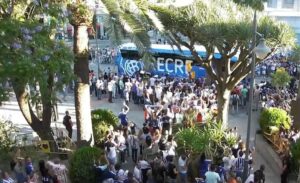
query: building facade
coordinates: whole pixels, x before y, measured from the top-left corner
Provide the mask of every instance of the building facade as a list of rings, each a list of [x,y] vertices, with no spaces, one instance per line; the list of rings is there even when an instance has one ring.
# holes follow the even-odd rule
[[[265,5],[265,12],[268,16],[273,17],[278,20],[281,21],[288,23],[295,31],[298,44],[300,45],[300,0],[268,0],[266,4]]]

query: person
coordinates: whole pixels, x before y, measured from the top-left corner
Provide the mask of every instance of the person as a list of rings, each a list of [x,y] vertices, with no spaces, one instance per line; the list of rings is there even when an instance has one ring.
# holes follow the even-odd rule
[[[105,144],[106,148],[106,156],[110,165],[115,165],[117,161],[117,157],[116,148],[117,144],[114,141],[111,135],[108,136],[108,140]]]
[[[202,153],[202,154],[199,161],[199,175],[200,177],[198,178],[204,178],[205,174],[208,170],[209,165],[209,161],[207,160],[206,159],[205,153]]]
[[[113,103],[112,99],[113,95],[112,96],[113,92],[113,87],[114,83],[112,79],[109,79],[108,86],[107,87],[109,95],[108,101],[111,103]]]
[[[101,90],[104,84],[100,77],[97,79],[96,86],[96,92],[97,90],[96,95],[98,100],[101,100]]]
[[[244,155],[243,151],[239,151],[238,155],[238,159],[237,157],[235,161],[236,175],[238,177],[242,177],[244,170],[244,166],[245,160],[243,156],[244,156]]]
[[[132,132],[132,133],[129,137],[129,142],[131,149],[131,153],[133,162],[135,162],[136,164],[137,160],[138,145],[139,146],[138,138],[135,133],[136,132]]]
[[[53,161],[48,161],[47,163],[51,170],[53,172],[57,179],[59,183],[67,183],[67,176],[68,170],[65,165],[61,163],[59,158],[57,158],[52,162]]]
[[[178,172],[174,163],[173,162],[173,157],[170,157],[169,162],[167,168],[167,176],[168,176],[170,181],[168,182],[172,183],[176,183],[176,179],[178,174]]]
[[[45,162],[44,160],[40,160],[39,163],[39,169],[41,177],[41,179],[42,183],[51,183],[53,181],[48,169],[46,167]]]
[[[120,120],[121,125],[126,128],[128,126],[127,113],[128,113],[130,109],[126,104],[126,101],[125,103],[124,101],[122,110],[119,114],[118,117]]]
[[[221,179],[218,173],[214,172],[216,171],[216,167],[215,165],[211,165],[210,168],[210,170],[205,173],[205,183],[217,183],[221,181]]]
[[[123,183],[139,183],[139,181],[134,177],[132,172],[128,172],[127,179],[123,181],[125,182]]]
[[[24,183],[26,179],[25,174],[23,172],[23,166],[22,159],[18,158],[17,160],[13,160],[11,163],[11,170],[14,172],[16,180],[17,183]]]
[[[63,119],[63,124],[68,132],[68,136],[71,140],[72,138],[72,130],[73,132],[72,128],[73,124],[72,123],[71,116],[69,115],[69,111],[67,111],[66,110],[65,115]]]
[[[3,171],[2,174],[2,183],[15,183],[15,182],[10,176],[8,173],[9,172]]]
[[[187,158],[185,154],[183,154],[179,157],[178,161],[178,165],[180,180],[182,183],[186,183],[187,181]]]
[[[254,183],[265,183],[265,177],[264,173],[265,167],[264,165],[261,165],[259,170],[255,171],[254,174]]]
[[[140,168],[142,180],[142,183],[147,183],[148,179],[148,170],[152,169],[151,168],[150,164],[145,160],[144,161],[143,157],[139,157],[139,161],[138,163]]]
[[[238,112],[238,108],[239,102],[240,101],[239,98],[238,94],[234,93],[232,96],[232,108],[233,112]]]
[[[25,172],[27,176],[32,174],[32,173],[34,170],[34,168],[30,157],[26,157],[25,160]]]
[[[126,148],[126,140],[124,136],[123,131],[120,131],[120,133],[117,137],[118,141],[117,139],[118,143],[118,149],[120,153],[120,157],[121,163],[125,163],[125,158],[126,154],[125,154],[127,146]]]

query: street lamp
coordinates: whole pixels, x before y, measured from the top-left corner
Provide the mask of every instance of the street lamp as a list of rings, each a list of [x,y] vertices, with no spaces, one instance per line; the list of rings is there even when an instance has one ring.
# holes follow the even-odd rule
[[[260,37],[259,44],[254,48],[253,52],[255,53],[256,57],[262,60],[266,58],[266,57],[271,51],[271,49],[266,45],[265,40],[263,37],[261,39]]]
[[[249,154],[250,148],[249,150],[250,142],[251,122],[252,120],[252,110],[253,98],[254,90],[255,70],[255,61],[256,57],[262,60],[266,58],[267,55],[271,52],[270,48],[266,46],[265,41],[262,34],[257,33],[257,20],[256,11],[254,12],[253,27],[253,33],[252,52],[251,75],[249,99],[248,116],[247,132],[246,143],[246,149],[244,166],[244,170],[243,181],[247,179],[249,171],[248,169],[249,163]],[[259,44],[256,47],[256,35],[260,36]]]

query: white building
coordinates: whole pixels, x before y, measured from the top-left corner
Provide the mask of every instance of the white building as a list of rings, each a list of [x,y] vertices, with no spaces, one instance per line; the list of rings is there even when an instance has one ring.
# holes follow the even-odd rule
[[[293,27],[296,33],[297,39],[298,44],[300,44],[300,0],[268,0],[266,4],[265,5],[265,13],[270,16],[275,18],[280,21],[286,22],[287,23],[292,27]]]

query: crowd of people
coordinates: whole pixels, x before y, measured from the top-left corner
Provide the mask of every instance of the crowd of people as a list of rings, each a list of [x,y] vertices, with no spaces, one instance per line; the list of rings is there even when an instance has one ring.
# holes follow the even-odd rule
[[[24,158],[20,156],[20,149],[18,149],[16,155],[13,159],[10,164],[11,171],[4,170],[0,170],[1,175],[0,182],[3,183],[65,183],[69,182],[68,179],[68,170],[64,164],[57,158],[52,161],[48,160],[48,161],[41,160],[38,162],[38,166],[35,166],[30,157],[26,157]]]
[[[96,48],[90,48],[90,53],[89,60],[94,60],[99,61],[104,64],[108,64],[112,63],[115,57],[116,57],[116,53],[117,53],[115,49],[113,48],[108,47],[98,50],[94,49]]]
[[[145,183],[150,182],[187,182],[188,165],[191,161],[188,152],[177,154],[177,145],[172,132],[172,125],[181,123],[183,127],[190,127],[197,124],[202,125],[209,119],[214,116],[217,109],[216,87],[213,83],[205,84],[205,79],[200,79],[193,81],[186,79],[181,79],[153,76],[146,79],[141,76],[132,78],[111,73],[106,73],[101,78],[92,77],[91,89],[95,95],[99,100],[106,96],[109,102],[113,102],[117,98],[122,98],[124,101],[122,109],[118,116],[120,120],[120,127],[117,129],[112,129],[107,133],[105,145],[106,156],[107,162],[102,162],[96,166],[99,173],[99,179],[103,182],[141,182]],[[245,145],[237,134],[237,128],[227,130],[239,139],[235,145],[224,153],[223,161],[217,165],[214,164],[202,154],[197,165],[199,172],[194,182],[239,182],[244,172],[245,158]],[[144,107],[144,120],[143,124],[140,128],[127,117],[131,103]],[[241,99],[238,103],[242,105],[246,105],[248,93],[248,84],[241,84]],[[261,176],[250,174],[248,182],[255,182],[259,181],[263,182],[264,177],[263,174],[264,166],[261,167]],[[253,163],[254,147],[250,153],[249,173],[253,171],[252,165]],[[133,162],[135,166],[131,169],[126,169],[128,162]],[[231,101],[235,94],[239,94],[236,88],[232,93]]]
[[[177,147],[172,128],[174,124],[182,124],[186,129],[195,125],[204,125],[206,121],[215,117],[217,110],[217,92],[215,84],[202,78],[194,80],[153,76],[148,78],[139,74],[135,77],[120,76],[109,71],[98,78],[90,71],[90,83],[91,95],[95,95],[98,100],[106,98],[112,103],[118,98],[124,100],[122,108],[118,116],[120,120],[120,126],[107,132],[104,145],[106,161],[96,162],[94,167],[98,182],[138,183],[183,182],[188,182],[188,172],[191,161],[196,161],[190,157],[189,152],[178,153]],[[222,161],[217,165],[203,154],[199,155],[196,165],[198,171],[194,182],[216,183],[221,182],[235,183],[240,182],[244,173],[250,174],[246,183],[258,183],[265,182],[264,165],[257,170],[253,171],[253,157],[255,153],[255,148],[251,149],[249,156],[250,162],[245,161],[245,144],[238,135],[237,128],[227,130],[230,134],[235,135],[238,139],[235,145],[228,149],[224,149]],[[25,182],[62,183],[66,181],[67,168],[57,160],[53,162],[49,161],[40,161],[38,172],[33,166],[31,160],[28,156],[25,160],[16,158],[11,164],[12,174],[2,171],[2,183]],[[279,90],[267,82],[257,83],[254,92],[254,110],[271,107],[278,107],[290,111],[290,103],[296,96],[296,92],[299,82],[294,79],[288,87]],[[230,104],[232,113],[236,113],[241,109],[247,109],[249,97],[249,80],[244,80],[231,91]],[[139,126],[130,120],[127,115],[130,111],[130,105],[140,105],[144,110],[144,118],[143,125]],[[300,136],[298,131],[292,131],[292,135],[282,130],[280,134],[296,141]],[[72,123],[67,113],[63,125],[72,129]],[[289,162],[285,160],[283,164],[283,171],[288,170]],[[289,73],[297,75],[294,71],[294,66],[288,65]],[[244,172],[245,162],[247,164],[249,172]],[[269,65],[270,71],[265,72],[274,72],[273,65]],[[68,129],[70,139],[73,131]],[[261,73],[265,73],[261,67]],[[127,165],[131,163],[132,167]]]

